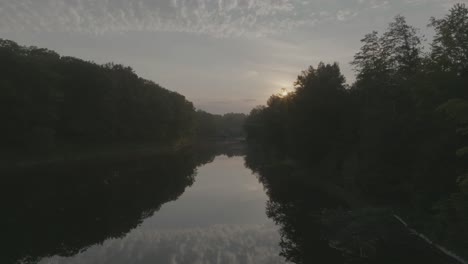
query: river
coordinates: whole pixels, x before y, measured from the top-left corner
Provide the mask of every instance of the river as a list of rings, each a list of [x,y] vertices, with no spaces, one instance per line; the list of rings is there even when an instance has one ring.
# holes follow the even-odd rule
[[[271,162],[271,152],[263,153],[225,145],[166,153],[94,160],[69,161],[58,164],[47,164],[1,171],[3,183],[0,187],[0,201],[3,214],[0,223],[3,228],[0,263],[13,264],[76,264],[80,263],[101,264],[151,263],[186,264],[238,264],[315,263],[432,263],[436,264],[461,263],[416,235],[393,216],[389,208],[355,206],[340,188],[311,173],[298,173],[287,163]]]
[[[182,158],[174,157],[156,164],[152,162],[113,162],[95,163],[76,166],[63,166],[58,169],[44,168],[28,173],[22,173],[21,177],[53,177],[45,183],[33,183],[22,187],[18,181],[16,187],[28,189],[22,191],[50,196],[41,202],[25,201],[34,197],[22,196],[23,201],[31,207],[32,212],[17,213],[13,218],[12,228],[19,228],[21,221],[28,232],[18,232],[11,235],[17,243],[12,258],[19,262],[47,264],[72,263],[270,263],[285,263],[280,255],[278,227],[265,215],[265,208],[268,198],[261,184],[251,170],[244,166],[244,157],[235,155],[213,154],[198,167],[193,154]],[[67,177],[81,177],[84,182],[69,180],[60,181]],[[135,184],[146,186],[140,190],[135,189]],[[160,180],[155,181],[148,178],[148,174]],[[182,169],[180,173],[174,172],[173,168]],[[36,218],[26,220],[18,217]]]

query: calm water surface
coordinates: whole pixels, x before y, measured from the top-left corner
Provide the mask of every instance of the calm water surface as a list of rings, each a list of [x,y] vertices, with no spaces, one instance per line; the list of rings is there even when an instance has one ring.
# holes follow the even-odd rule
[[[28,264],[32,263],[49,264],[87,263],[94,264],[158,263],[181,264],[268,264],[285,263],[285,257],[290,263],[369,264],[421,263],[430,264],[449,264],[458,262],[420,239],[401,225],[387,208],[359,207],[342,188],[336,186],[313,174],[302,174],[286,163],[271,163],[272,153],[233,147],[229,149],[225,145],[156,155],[44,165],[27,168],[3,170],[0,191],[2,238],[0,264]]]
[[[244,167],[244,158],[240,156],[229,157],[224,155],[219,155],[212,162],[198,167],[193,185],[187,188],[177,200],[163,204],[160,209],[146,219],[122,238],[112,238],[104,240],[101,244],[93,245],[70,257],[55,256],[42,258],[39,263],[43,264],[52,263],[285,263],[279,255],[279,236],[278,229],[265,214],[265,206],[268,199],[263,187],[249,169]]]

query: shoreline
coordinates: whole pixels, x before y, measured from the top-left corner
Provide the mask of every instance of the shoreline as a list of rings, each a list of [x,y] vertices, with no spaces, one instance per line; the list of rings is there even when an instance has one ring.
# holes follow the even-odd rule
[[[17,169],[28,168],[38,166],[44,166],[72,162],[82,162],[95,160],[116,159],[121,159],[133,157],[154,155],[168,153],[173,153],[185,148],[189,147],[193,144],[188,143],[180,144],[161,144],[150,143],[146,144],[121,145],[109,146],[89,147],[78,149],[72,148],[42,155],[36,154],[15,157],[11,159],[2,159],[0,162],[0,169]]]
[[[39,154],[19,155],[9,158],[4,158],[0,159],[0,169],[22,169],[40,166],[45,166],[66,163],[71,163],[91,161],[124,159],[174,153],[189,148],[202,148],[208,146],[226,147],[233,146],[237,146],[240,150],[244,141],[236,139],[227,139],[225,140],[202,140],[184,141],[172,143],[156,143],[152,142],[144,143],[126,144],[103,146],[92,146],[80,148],[76,148],[72,147],[54,151],[43,155]]]

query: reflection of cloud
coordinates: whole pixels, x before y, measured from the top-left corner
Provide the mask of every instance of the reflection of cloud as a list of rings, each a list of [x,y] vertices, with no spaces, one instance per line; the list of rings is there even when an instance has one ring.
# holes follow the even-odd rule
[[[279,242],[280,238],[276,226],[234,226],[220,225],[202,229],[168,230],[139,230],[131,233],[123,239],[114,239],[106,241],[102,246],[94,246],[72,258],[63,258],[59,257],[44,259],[41,264],[50,263],[59,264],[66,263],[70,264],[79,263],[110,263],[114,264],[127,263],[171,263],[175,264],[190,263],[204,263],[208,264],[215,263],[232,264],[236,263],[257,264],[267,264],[284,263],[283,259],[279,257]]]

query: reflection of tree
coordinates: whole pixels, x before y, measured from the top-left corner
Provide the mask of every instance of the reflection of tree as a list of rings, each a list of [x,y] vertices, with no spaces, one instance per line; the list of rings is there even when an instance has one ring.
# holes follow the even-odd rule
[[[34,262],[43,257],[57,255],[70,256],[91,245],[102,242],[107,239],[121,237],[159,209],[162,204],[176,199],[184,192],[185,188],[193,183],[197,166],[210,161],[215,152],[207,153],[197,152],[197,159],[194,150],[187,150],[177,153],[120,161],[92,162],[77,164],[64,164],[59,166],[38,168],[21,171],[4,172],[1,193],[3,217],[0,221],[4,230],[2,240],[9,244],[3,247],[2,263],[13,263],[21,259],[27,262]]]
[[[344,263],[340,252],[330,247],[327,240],[325,239],[320,221],[320,211],[325,207],[337,208],[341,206],[340,202],[325,194],[320,190],[304,185],[303,178],[293,170],[292,166],[286,162],[280,162],[277,155],[273,150],[263,151],[261,149],[249,146],[245,160],[247,166],[257,173],[260,181],[265,187],[268,195],[270,199],[267,205],[267,215],[279,225],[281,229],[281,246],[282,250],[281,255],[291,262],[296,263],[311,263],[325,261],[328,263]]]
[[[265,151],[257,146],[249,145],[245,161],[247,166],[257,173],[259,180],[264,186],[270,199],[267,205],[267,215],[281,227],[281,254],[289,261],[293,263],[423,263],[456,263],[450,258],[442,254],[409,232],[392,216],[392,212],[388,209],[372,208],[368,203],[362,203],[350,202],[341,194],[331,187],[332,183],[328,185],[319,176],[299,170],[295,162],[285,160],[279,153],[272,150]]]

